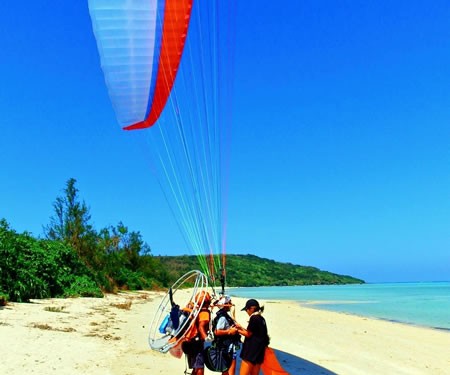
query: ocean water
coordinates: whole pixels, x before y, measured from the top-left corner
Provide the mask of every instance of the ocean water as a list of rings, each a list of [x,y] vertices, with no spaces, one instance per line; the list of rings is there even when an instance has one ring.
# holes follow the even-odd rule
[[[354,285],[310,286],[240,288],[231,288],[228,292],[233,296],[248,298],[282,300],[293,300],[310,307],[359,315],[442,329],[450,330],[450,282],[425,282],[421,283],[381,283]]]

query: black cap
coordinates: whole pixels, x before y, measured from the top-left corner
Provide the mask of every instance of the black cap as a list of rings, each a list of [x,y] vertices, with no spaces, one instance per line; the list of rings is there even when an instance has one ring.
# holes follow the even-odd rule
[[[254,299],[248,299],[245,306],[242,310],[241,308],[241,311],[244,311],[250,308],[251,307],[257,307],[258,311],[260,308],[258,301]]]

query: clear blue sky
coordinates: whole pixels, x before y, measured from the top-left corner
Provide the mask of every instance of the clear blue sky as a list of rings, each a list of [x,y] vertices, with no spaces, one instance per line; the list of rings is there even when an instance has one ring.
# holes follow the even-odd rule
[[[360,277],[368,281],[450,280],[450,9],[447,1],[262,1],[239,1],[236,33],[235,118],[232,136],[229,207],[228,253],[248,253]],[[27,1],[3,3],[0,15],[0,159],[0,213],[14,229],[40,235],[53,212],[52,204],[70,177],[77,178],[81,196],[90,207],[93,221],[97,229],[123,221],[131,230],[140,231],[155,255],[189,253],[143,154],[136,132],[122,132],[116,121],[104,83],[86,1]]]

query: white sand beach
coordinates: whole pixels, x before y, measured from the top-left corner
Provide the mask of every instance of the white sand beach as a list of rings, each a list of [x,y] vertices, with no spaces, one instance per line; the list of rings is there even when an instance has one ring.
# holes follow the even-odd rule
[[[150,350],[147,341],[149,325],[162,295],[154,292],[107,295],[104,299],[84,298],[35,300],[30,304],[12,303],[0,309],[0,351],[2,355],[2,373],[10,375],[37,374],[110,374],[117,375],[164,374],[175,375],[184,373],[186,361]],[[271,346],[275,349],[279,360],[290,374],[342,374],[368,375],[372,374],[407,375],[422,374],[439,375],[450,374],[450,332],[306,308],[292,302],[261,301],[265,306],[265,314],[271,338]],[[235,298],[238,321],[245,326],[249,317],[239,310],[246,300]]]

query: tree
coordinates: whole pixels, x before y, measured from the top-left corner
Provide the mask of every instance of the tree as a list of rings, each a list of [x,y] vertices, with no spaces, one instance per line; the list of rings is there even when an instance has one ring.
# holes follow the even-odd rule
[[[127,286],[139,289],[152,284],[148,280],[153,279],[158,271],[158,267],[152,259],[150,246],[143,241],[140,232],[129,231],[127,227],[121,222],[115,227],[111,226],[103,229],[99,232],[98,239],[98,248],[104,259],[103,267],[105,274],[116,282],[118,287],[122,287]]]
[[[110,226],[97,232],[90,223],[91,217],[87,206],[84,201],[80,201],[75,179],[71,178],[67,181],[63,196],[57,197],[53,205],[54,214],[50,219],[50,224],[44,228],[44,234],[48,240],[59,241],[73,248],[81,259],[94,275],[96,281],[104,291],[113,291],[119,288],[139,289],[152,287],[160,284],[160,278],[165,282],[166,278],[159,262],[155,261],[151,255],[150,247],[144,242],[140,233],[131,231],[121,222],[116,227]]]
[[[56,214],[50,218],[50,224],[44,228],[44,232],[47,239],[54,240],[58,240],[66,243],[73,247],[82,259],[90,266],[95,258],[96,238],[96,234],[90,222],[91,218],[88,208],[84,201],[79,202],[78,191],[76,187],[76,180],[72,178],[67,181],[65,190],[63,190],[65,195],[57,198],[53,205]]]

